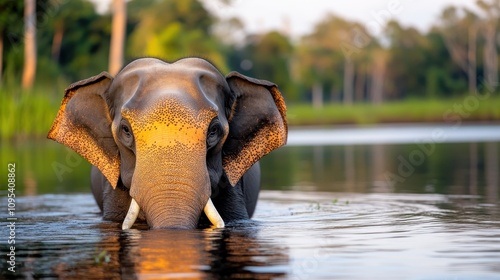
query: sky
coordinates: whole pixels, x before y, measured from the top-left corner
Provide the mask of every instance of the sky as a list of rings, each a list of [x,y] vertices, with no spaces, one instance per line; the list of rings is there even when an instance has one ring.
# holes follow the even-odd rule
[[[403,26],[413,26],[422,31],[426,31],[438,20],[442,10],[449,5],[468,7],[476,11],[475,0],[233,0],[228,4],[222,4],[220,0],[201,0],[207,6],[221,17],[237,17],[243,21],[247,32],[254,33],[270,30],[278,30],[286,32],[293,37],[297,38],[312,31],[315,24],[322,20],[329,12],[348,19],[355,20],[364,24],[374,35],[378,35],[385,24],[390,18],[396,18]]]
[[[382,28],[390,18],[394,18],[405,26],[413,26],[422,31],[427,31],[439,18],[441,11],[449,5],[467,7],[477,11],[474,0],[230,0],[228,5],[222,0],[201,0],[206,7],[222,18],[237,17],[243,22],[247,33],[259,33],[271,30],[277,30],[285,32],[293,38],[297,39],[313,30],[315,24],[322,20],[329,12],[351,20],[355,20],[364,24],[373,35],[379,35]],[[110,0],[90,0],[97,3],[101,11],[109,6]]]

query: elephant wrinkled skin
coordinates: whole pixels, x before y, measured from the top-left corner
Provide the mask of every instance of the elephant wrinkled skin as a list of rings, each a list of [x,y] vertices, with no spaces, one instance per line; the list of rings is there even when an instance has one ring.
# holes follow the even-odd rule
[[[154,58],[144,58],[133,61],[126,66],[114,77],[105,72],[69,86],[48,137],[75,150],[93,165],[91,177],[92,192],[106,220],[123,221],[123,229],[130,228],[138,217],[146,221],[150,228],[195,228],[207,222],[206,217],[216,226],[223,227],[225,222],[252,217],[260,187],[260,172],[258,160],[273,150],[285,144],[287,137],[286,108],[280,92],[273,83],[244,76],[234,71],[225,77],[211,64],[205,60],[196,58],[186,58],[170,64]]]

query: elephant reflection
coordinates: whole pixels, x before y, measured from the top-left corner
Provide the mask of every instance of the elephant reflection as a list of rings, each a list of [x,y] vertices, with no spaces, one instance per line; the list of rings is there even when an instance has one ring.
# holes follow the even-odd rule
[[[262,272],[249,270],[249,267],[267,267],[271,264],[288,265],[288,254],[283,249],[267,242],[261,242],[257,236],[258,229],[252,228],[233,228],[227,229],[182,231],[176,230],[132,230],[110,234],[108,226],[103,233],[106,237],[99,243],[97,252],[107,251],[108,256],[97,264],[92,257],[73,264],[62,264],[53,268],[59,278],[83,278],[91,276],[97,278],[115,279],[126,278],[188,278],[193,279],[225,277],[229,279],[238,278],[246,278],[250,279],[261,278],[269,279],[286,276],[283,271],[276,271],[262,270]]]

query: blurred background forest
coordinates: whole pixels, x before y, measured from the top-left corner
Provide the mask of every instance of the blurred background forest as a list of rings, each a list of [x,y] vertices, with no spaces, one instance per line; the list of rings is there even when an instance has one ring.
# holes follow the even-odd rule
[[[474,11],[461,7],[449,6],[443,10],[432,28],[423,32],[411,26],[405,26],[394,20],[388,20],[379,36],[372,35],[370,28],[362,23],[331,14],[321,19],[310,34],[294,39],[283,31],[268,31],[239,37],[244,26],[239,18],[221,19],[203,1],[195,0],[113,0],[107,12],[98,13],[93,2],[82,0],[0,0],[0,75],[1,139],[19,136],[44,136],[48,130],[60,104],[65,87],[71,83],[105,71],[115,74],[124,64],[136,58],[150,56],[172,61],[188,56],[202,57],[211,61],[225,74],[234,70],[250,76],[275,82],[283,93],[289,108],[289,121],[291,125],[373,124],[392,122],[445,122],[458,119],[468,121],[500,121],[500,99],[497,95],[500,37],[500,0],[478,0]],[[220,7],[231,4],[231,0],[218,0]]]

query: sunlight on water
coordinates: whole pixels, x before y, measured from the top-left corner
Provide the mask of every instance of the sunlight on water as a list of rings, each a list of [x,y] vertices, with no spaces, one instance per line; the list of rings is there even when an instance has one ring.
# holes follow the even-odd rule
[[[314,129],[301,130],[301,129],[290,130],[287,145],[292,146],[315,145],[349,145],[372,144],[385,144],[432,143],[452,143],[475,142],[483,142],[500,141],[500,126],[496,125],[478,125],[470,126],[450,125],[446,126],[442,125],[406,125],[404,126],[383,126],[360,128]]]
[[[145,225],[135,225],[133,229],[122,232],[120,224],[102,220],[89,189],[89,164],[69,150],[50,141],[15,143],[2,143],[2,164],[13,161],[17,165],[16,208],[16,274],[8,274],[6,261],[1,262],[2,279],[14,276],[20,279],[122,279],[133,275],[143,279],[174,278],[207,279],[433,279],[498,279],[500,274],[500,208],[499,204],[500,136],[499,125],[467,127],[422,126],[324,130],[290,131],[290,144],[261,159],[262,190],[254,219],[228,225],[225,229],[181,231],[158,230],[150,232]],[[4,238],[0,242],[2,253],[11,249]],[[6,221],[8,213],[0,211],[0,219]],[[0,193],[4,199],[7,195],[5,191]]]
[[[458,277],[462,279],[493,278],[499,274],[498,261],[500,257],[500,223],[498,219],[500,212],[498,205],[483,203],[479,197],[466,195],[461,196],[393,194],[365,194],[263,191],[254,220],[230,225],[224,230],[148,231],[143,226],[122,232],[119,224],[101,221],[91,195],[46,195],[19,199],[19,218],[22,225],[18,230],[17,257],[20,264],[18,275],[68,278],[89,276],[111,278],[134,274],[144,278],[157,277],[177,277],[200,278],[213,277],[246,278],[327,279],[334,277],[357,278],[369,278],[375,274],[377,278],[434,279]]]
[[[374,274],[378,277],[426,278],[440,275],[447,278],[452,276],[469,277],[492,274],[499,271],[496,264],[500,254],[500,246],[496,241],[500,236],[500,228],[498,222],[488,222],[498,214],[498,207],[494,205],[478,207],[474,197],[451,197],[435,195],[341,195],[318,193],[305,194],[300,192],[294,193],[266,193],[266,198],[276,204],[283,204],[280,200],[284,196],[305,202],[289,205],[289,216],[285,215],[271,219],[270,232],[281,232],[276,239],[283,239],[290,250],[289,254],[293,256],[291,266],[293,275],[297,274],[305,279],[314,278],[328,279],[328,276],[367,277]],[[462,205],[457,209],[447,209],[458,202]],[[486,226],[487,230],[477,230]]]

